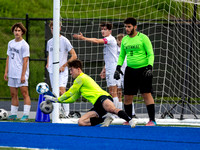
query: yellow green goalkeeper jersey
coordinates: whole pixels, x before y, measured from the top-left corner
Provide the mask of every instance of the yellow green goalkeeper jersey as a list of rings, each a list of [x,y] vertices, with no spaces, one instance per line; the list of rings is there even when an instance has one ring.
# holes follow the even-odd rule
[[[145,34],[138,32],[136,36],[135,37],[131,37],[128,35],[126,36],[122,39],[121,48],[120,54],[118,60],[118,65],[122,66],[125,58],[127,55],[127,66],[135,69],[144,67],[149,65],[153,66],[154,60],[154,55],[153,48],[151,42],[147,36]]]
[[[77,100],[80,96],[81,95],[94,105],[98,98],[103,95],[110,96],[110,94],[102,89],[92,78],[87,75],[83,73],[81,73],[74,81],[73,85],[70,88],[70,89],[61,96],[58,99],[59,102],[64,103],[72,103]]]

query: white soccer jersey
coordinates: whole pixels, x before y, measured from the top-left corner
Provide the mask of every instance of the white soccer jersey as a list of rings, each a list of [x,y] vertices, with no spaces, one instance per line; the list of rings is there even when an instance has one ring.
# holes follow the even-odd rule
[[[106,71],[109,70],[113,70],[114,67],[114,71],[116,69],[117,61],[117,43],[115,38],[111,35],[109,36],[104,38],[103,40],[105,41],[104,44],[104,50],[103,48],[104,55],[105,67]]]
[[[127,63],[126,56],[123,64],[121,68],[121,72],[122,70],[123,74],[124,75],[120,74],[120,79],[119,79],[117,84],[118,88],[124,88],[124,76],[125,70],[127,66]],[[117,58],[119,58],[119,54],[120,54],[121,49],[117,44]]]
[[[61,35],[59,39],[60,40],[59,53],[59,65],[60,67],[67,62],[68,54],[68,53],[73,47],[70,42],[67,38]],[[51,38],[47,43],[47,50],[49,53],[49,64],[48,69],[49,73],[53,73],[53,38]],[[67,70],[67,67],[66,68]]]
[[[121,70],[124,74],[125,71],[126,66],[127,68],[127,62],[126,57],[124,61],[124,62],[121,68]],[[117,46],[117,58],[119,58],[119,55],[121,50],[119,46]]]
[[[8,45],[7,54],[9,56],[8,71],[8,77],[13,78],[21,79],[22,70],[23,66],[23,58],[26,57],[30,57],[30,52],[28,43],[23,39],[17,43],[14,38],[13,40],[9,41]],[[29,77],[29,60],[27,66],[27,67],[25,75],[25,79],[28,79]]]

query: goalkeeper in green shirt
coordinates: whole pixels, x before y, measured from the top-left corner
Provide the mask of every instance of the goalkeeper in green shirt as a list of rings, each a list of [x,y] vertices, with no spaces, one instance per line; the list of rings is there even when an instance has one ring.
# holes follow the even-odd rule
[[[124,80],[124,104],[125,112],[130,116],[132,116],[132,106],[133,96],[137,94],[138,90],[139,90],[143,98],[146,105],[149,117],[149,122],[145,125],[148,126],[154,126],[156,125],[155,118],[155,111],[154,100],[151,94],[152,90],[152,80],[153,76],[152,71],[154,60],[154,54],[151,42],[148,37],[144,34],[139,32],[137,32],[137,22],[135,18],[127,18],[124,22],[127,35],[122,39],[121,45],[121,49],[120,54],[118,60],[117,67],[114,76],[114,78],[118,80],[120,77],[120,73],[123,74],[121,70],[121,67],[123,64],[126,56],[127,58],[127,66],[125,71]]]
[[[115,114],[119,116],[121,118],[129,122],[131,127],[135,127],[136,123],[136,121],[130,118],[125,112],[125,111],[119,109],[114,106],[113,100],[109,93],[108,93],[101,88],[100,87],[92,78],[82,72],[82,62],[78,59],[68,62],[69,69],[73,79],[75,79],[72,86],[71,86],[69,90],[65,92],[62,96],[61,96],[56,99],[55,97],[54,101],[57,101],[61,103],[72,103],[76,101],[81,95],[93,104],[93,108],[88,112],[81,117],[78,122],[79,126],[94,126],[103,122],[104,122],[102,126],[103,127],[108,127],[112,121],[113,119],[111,114]],[[48,100],[48,98],[45,99]]]

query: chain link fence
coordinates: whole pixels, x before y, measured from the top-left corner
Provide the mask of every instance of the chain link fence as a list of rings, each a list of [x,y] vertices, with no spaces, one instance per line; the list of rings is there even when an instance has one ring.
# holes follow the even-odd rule
[[[29,65],[30,69],[29,84],[29,93],[32,100],[38,99],[38,95],[35,90],[36,85],[40,82],[46,81],[47,79],[47,73],[45,67],[46,59],[46,55],[45,51],[46,43],[48,39],[45,35],[45,30],[48,23],[51,19],[35,18],[28,18],[28,16],[25,17],[27,18],[0,18],[1,35],[0,37],[2,44],[1,42],[0,49],[0,76],[1,80],[0,85],[0,99],[4,99],[4,100],[8,99],[11,100],[9,87],[7,85],[7,81],[4,81],[4,72],[6,63],[7,51],[7,45],[10,40],[14,39],[14,36],[11,30],[12,25],[18,22],[22,22],[27,29],[27,33],[23,38],[29,43],[30,47],[30,61]],[[19,99],[22,99],[22,95],[19,91]]]

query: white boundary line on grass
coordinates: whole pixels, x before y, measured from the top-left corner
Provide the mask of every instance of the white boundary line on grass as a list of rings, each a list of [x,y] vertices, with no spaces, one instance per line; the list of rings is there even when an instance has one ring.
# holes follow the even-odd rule
[[[52,149],[46,149],[32,148],[22,147],[18,147],[4,146],[0,146],[0,148],[12,148],[23,149],[36,150],[54,150]]]
[[[156,119],[156,123],[159,125],[183,125],[196,126],[200,126],[200,119],[186,119],[182,120],[176,119]],[[67,119],[59,119],[57,123],[75,124],[78,124],[78,118],[71,118]],[[137,118],[139,119],[135,119],[137,120],[137,124],[145,124],[150,120],[147,118]],[[116,124],[121,125],[125,122],[123,119],[117,118],[113,120],[112,124]]]

